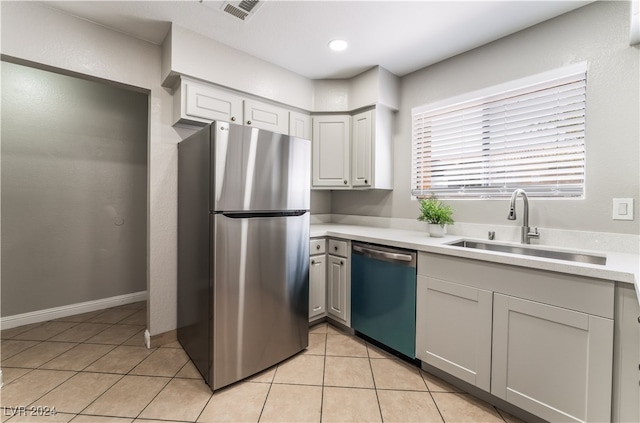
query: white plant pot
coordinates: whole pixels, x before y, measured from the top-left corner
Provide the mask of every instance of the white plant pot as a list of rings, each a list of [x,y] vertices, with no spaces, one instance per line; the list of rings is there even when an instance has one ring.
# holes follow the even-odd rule
[[[446,225],[444,224],[437,224],[429,223],[429,233],[431,237],[435,237],[439,238],[444,236],[446,233]]]

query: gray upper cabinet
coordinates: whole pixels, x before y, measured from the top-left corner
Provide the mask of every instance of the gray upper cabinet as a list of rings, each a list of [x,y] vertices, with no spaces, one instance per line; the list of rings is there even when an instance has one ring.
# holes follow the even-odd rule
[[[393,189],[393,162],[392,127],[393,111],[383,106],[376,107],[353,115],[321,115],[313,117],[313,172],[312,189]]]
[[[243,124],[245,125],[259,128],[282,134],[289,134],[289,111],[281,107],[252,100],[244,100],[244,119]]]
[[[370,187],[372,183],[372,152],[374,133],[374,112],[371,110],[358,114],[352,117],[352,135],[351,139],[352,149],[351,172],[352,187]]]
[[[291,111],[289,114],[289,135],[295,136],[301,138],[311,140],[312,138],[312,120],[310,115],[298,112]]]
[[[243,110],[243,99],[229,91],[217,88],[207,84],[184,77],[182,77],[173,94],[174,124],[186,124],[205,125],[210,123],[215,120],[220,120],[235,123],[241,123]]]
[[[350,125],[351,117],[346,115],[313,116],[312,157],[312,188],[326,188],[335,189],[350,188]]]
[[[215,86],[183,76],[175,89],[173,98],[174,124],[194,125],[203,126],[217,120],[251,126],[283,134],[290,134],[289,110],[285,108],[271,104],[242,97],[229,90]],[[299,114],[297,124],[298,128],[305,115]],[[310,134],[303,138],[310,139]]]
[[[393,157],[392,126],[393,112],[385,106],[379,105],[372,109],[352,116],[352,131],[351,144],[352,148],[351,161],[351,180],[353,188],[393,189]]]

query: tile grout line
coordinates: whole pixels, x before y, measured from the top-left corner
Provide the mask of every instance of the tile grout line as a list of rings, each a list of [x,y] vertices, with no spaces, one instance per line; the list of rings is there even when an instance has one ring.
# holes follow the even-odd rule
[[[26,340],[24,341],[27,342],[37,342],[37,343],[15,354],[14,354],[7,358],[2,358],[2,360],[0,360],[0,365],[2,361],[5,361],[10,359],[31,349],[44,342],[46,341]],[[17,341],[21,341],[23,340],[18,340],[12,339],[11,340]],[[9,341],[7,340],[2,340],[5,341]]]
[[[33,403],[34,404],[48,394],[59,387],[67,381],[72,378],[76,376],[79,372],[75,372],[75,374],[64,380],[55,386],[39,397],[30,403],[29,405],[30,407]],[[37,370],[39,369],[35,369],[33,370]]]
[[[10,385],[36,370],[74,373],[70,377],[64,380],[30,403],[35,404],[44,397],[75,377],[82,374],[104,374],[118,376],[114,382],[78,413],[60,412],[66,414],[72,415],[71,422],[79,416],[87,416],[118,417],[98,414],[81,414],[94,404],[108,392],[118,383],[127,376],[162,378],[168,380],[141,410],[133,419],[140,419],[143,413],[174,380],[196,380],[192,378],[186,378],[176,376],[189,364],[189,360],[176,371],[173,376],[149,375],[140,375],[130,373],[144,362],[160,348],[155,348],[144,358],[125,373],[90,371],[85,370],[90,366],[110,353],[118,347],[137,347],[133,345],[123,345],[139,334],[133,335],[122,343],[98,344],[87,342],[79,342],[35,340],[36,344],[17,354],[12,357],[27,351],[45,342],[76,344],[71,348],[61,353],[35,368],[31,367],[14,367],[18,369],[28,370],[24,374],[13,380],[6,387]],[[80,345],[96,345],[108,346],[112,348],[85,366],[82,370],[45,369],[41,367],[80,346]],[[322,377],[320,409],[320,419],[322,423],[325,387],[334,387],[326,384],[327,357],[366,358],[358,355],[346,355],[328,356],[329,324],[324,322],[325,327],[324,338],[324,354],[309,354],[323,357]],[[395,359],[395,357],[372,357],[371,353],[375,351],[368,343],[364,342],[365,347],[373,382],[373,388],[357,388],[361,389],[374,389],[380,417],[383,422],[382,408],[378,391],[394,391],[425,392],[418,390],[397,389],[389,388],[378,388],[373,371],[372,360],[389,359]],[[457,393],[445,389],[432,391],[425,377],[425,373],[418,366],[416,370],[421,378],[440,416],[442,423],[446,422],[438,404],[433,393]],[[262,418],[270,393],[275,381],[277,371],[276,367],[261,409],[258,421]],[[204,411],[211,402],[215,394],[211,394],[198,414],[194,421],[178,420],[192,423],[202,417]],[[509,422],[499,408],[491,405],[502,421]],[[289,385],[318,386],[313,384],[297,384],[285,383]],[[332,333],[330,335],[338,335],[349,336],[348,334]],[[119,323],[112,323],[109,327],[119,326]],[[335,386],[339,388],[348,388],[344,386]],[[74,326],[66,330],[71,330]]]
[[[144,412],[151,404],[167,387],[174,379],[174,377],[171,377],[167,379],[169,379],[156,394],[142,409],[134,418],[134,421],[140,418],[140,417]],[[132,375],[128,374],[125,376],[138,376],[136,375]],[[143,377],[147,377],[145,376],[140,376]]]
[[[323,366],[323,376],[321,389],[320,414],[320,423],[322,423],[324,398],[325,388],[326,361],[327,357],[326,352],[327,350],[328,334],[326,331],[324,334],[324,343]],[[325,331],[328,330],[328,326],[325,322]]]
[[[59,369],[42,369],[42,365],[43,366],[60,357],[70,351],[71,351],[81,345],[87,345],[84,343],[78,343],[76,346],[64,352],[57,357],[47,362],[42,364],[39,368],[39,369],[46,370],[61,370]],[[95,360],[88,364],[80,370],[77,371],[80,372],[84,372],[86,368],[90,366],[115,349],[118,346],[111,346],[114,348],[112,348],[99,357],[95,359]],[[88,344],[91,345],[97,345],[95,344]],[[93,372],[96,373],[101,373],[99,372]]]
[[[429,386],[424,376],[423,372],[419,368],[419,372],[421,379],[422,377],[423,382],[427,388],[428,393],[433,402],[440,417],[443,423],[447,423],[446,422],[438,404],[433,395],[433,392]]]
[[[365,343],[365,349],[366,347],[368,361],[374,387],[374,391],[376,396],[376,400],[378,405],[378,410],[380,417],[381,422],[384,422],[384,418],[382,412],[382,410],[379,397],[374,373],[373,368],[371,361],[371,357],[368,345],[369,344]]]
[[[76,417],[83,414],[81,413],[86,410],[88,408],[93,404],[114,386],[127,375],[117,375],[120,376],[120,377],[114,381],[115,382],[106,389],[99,395],[91,401],[85,407],[80,410],[80,412],[76,413]],[[87,373],[91,373],[89,372],[84,372]]]
[[[260,420],[265,409],[267,401],[268,401],[269,395],[273,386],[273,383],[275,379],[279,365],[279,364],[277,365],[270,383],[269,382],[269,387],[265,396],[264,402],[263,403],[257,420],[256,423],[260,422]]]

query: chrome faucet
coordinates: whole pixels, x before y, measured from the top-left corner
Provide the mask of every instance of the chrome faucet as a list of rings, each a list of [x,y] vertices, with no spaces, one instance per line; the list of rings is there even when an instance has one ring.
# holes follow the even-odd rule
[[[530,232],[529,221],[529,213],[528,198],[526,192],[522,189],[516,189],[512,194],[510,201],[509,209],[508,220],[516,220],[516,200],[518,195],[522,196],[524,209],[523,214],[523,225],[521,228],[521,244],[530,244],[530,238],[539,238],[540,234],[538,232],[537,228],[534,228],[534,232]]]

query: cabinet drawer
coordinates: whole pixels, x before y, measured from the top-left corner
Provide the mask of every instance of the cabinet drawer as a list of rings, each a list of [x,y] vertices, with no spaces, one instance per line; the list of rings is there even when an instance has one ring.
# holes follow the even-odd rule
[[[324,254],[326,251],[326,240],[324,239],[311,239],[310,242],[310,255],[319,254]]]
[[[346,241],[342,241],[333,239],[329,239],[329,249],[328,253],[334,255],[340,256],[343,257],[347,257],[348,247],[348,245]]]

